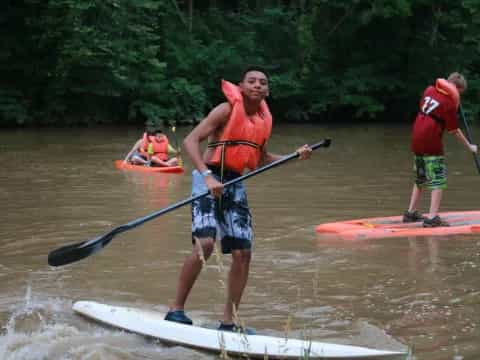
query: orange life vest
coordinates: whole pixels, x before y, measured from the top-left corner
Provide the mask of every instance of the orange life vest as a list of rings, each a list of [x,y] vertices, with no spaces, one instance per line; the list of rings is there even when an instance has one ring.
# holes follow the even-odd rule
[[[164,161],[168,160],[168,144],[169,144],[167,136],[162,134],[160,139],[156,138],[158,137],[149,135],[145,132],[143,136],[143,140],[139,150],[142,154],[154,156],[158,157],[160,160]],[[149,154],[149,145],[151,150]],[[153,150],[153,154],[151,153]]]
[[[451,97],[455,105],[455,109],[458,109],[460,101],[460,95],[458,90],[454,84],[444,79],[440,78],[436,80],[435,87],[437,91],[443,94]]]
[[[230,170],[241,174],[246,168],[253,170],[258,167],[262,155],[263,147],[271,135],[272,121],[272,116],[264,99],[260,104],[259,111],[252,116],[247,116],[245,110],[243,96],[239,87],[227,81],[222,80],[222,90],[232,108],[229,119],[220,137],[219,141],[209,143],[207,147],[214,147],[215,149],[209,164],[222,167],[222,174],[224,169]]]

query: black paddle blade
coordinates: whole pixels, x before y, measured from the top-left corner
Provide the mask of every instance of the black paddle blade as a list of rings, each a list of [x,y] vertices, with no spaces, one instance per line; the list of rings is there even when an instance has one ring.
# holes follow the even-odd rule
[[[50,252],[48,256],[48,264],[51,266],[60,266],[72,263],[78,261],[91,255],[97,252],[106,246],[113,239],[113,234],[108,234],[105,236],[101,237],[91,240],[69,245],[64,246]]]

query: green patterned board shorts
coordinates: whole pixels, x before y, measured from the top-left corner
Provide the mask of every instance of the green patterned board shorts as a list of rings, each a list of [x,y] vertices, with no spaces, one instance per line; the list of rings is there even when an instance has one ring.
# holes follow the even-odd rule
[[[447,188],[446,166],[444,156],[434,156],[414,155],[414,170],[416,174],[416,179],[415,184],[420,188],[431,190],[438,189],[443,189]]]

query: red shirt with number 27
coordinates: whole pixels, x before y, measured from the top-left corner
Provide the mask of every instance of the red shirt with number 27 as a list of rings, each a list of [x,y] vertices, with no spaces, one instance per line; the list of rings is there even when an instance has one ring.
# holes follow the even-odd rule
[[[440,92],[432,85],[426,88],[420,101],[420,110],[416,117],[413,127],[413,131],[411,147],[412,152],[418,155],[435,155],[433,156],[443,155],[443,148],[442,137],[445,129],[450,132],[455,131],[458,127],[457,109],[454,100],[449,96]]]

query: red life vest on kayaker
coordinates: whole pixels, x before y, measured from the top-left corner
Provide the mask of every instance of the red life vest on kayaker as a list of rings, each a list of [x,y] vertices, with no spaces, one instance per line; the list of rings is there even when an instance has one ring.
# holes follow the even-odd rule
[[[454,84],[444,79],[437,79],[433,85],[426,88],[419,103],[419,112],[416,117],[413,127],[411,147],[412,152],[418,155],[424,155],[439,156],[444,154],[442,138],[445,129],[450,132],[458,129],[458,117],[457,112],[460,100],[459,92]]]
[[[455,105],[455,108],[458,109],[460,101],[460,95],[456,85],[444,79],[440,78],[436,80],[435,87],[437,91],[443,94],[451,97]]]
[[[433,100],[431,96],[426,97],[423,101],[423,105],[421,105],[420,113],[426,116],[429,116],[440,124],[443,129],[446,126],[445,111],[445,101],[442,102],[440,97],[439,99],[437,95]],[[434,89],[438,93],[449,102],[453,105],[455,113],[457,111],[460,103],[460,95],[458,90],[455,85],[447,80],[440,78],[438,78],[435,83]]]
[[[223,169],[234,171],[240,174],[247,168],[253,170],[258,167],[262,154],[262,148],[271,135],[272,121],[272,117],[267,104],[263,99],[260,104],[259,111],[252,116],[247,116],[245,110],[243,96],[239,87],[227,81],[222,80],[222,90],[232,108],[229,119],[220,137],[219,141],[209,143],[207,147],[215,147],[213,155],[210,161],[212,165],[219,166]]]
[[[168,146],[169,142],[167,136],[163,134],[160,136],[160,140],[156,135],[149,135],[145,132],[143,136],[143,140],[140,148],[140,152],[146,155],[155,156],[161,160],[164,161],[168,160]],[[149,145],[151,147],[151,151],[149,154]],[[151,153],[153,151],[153,154]]]

